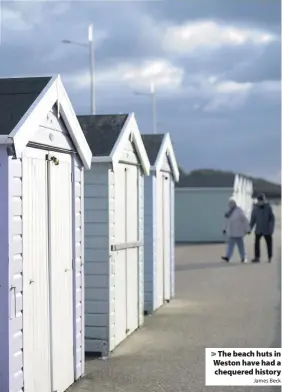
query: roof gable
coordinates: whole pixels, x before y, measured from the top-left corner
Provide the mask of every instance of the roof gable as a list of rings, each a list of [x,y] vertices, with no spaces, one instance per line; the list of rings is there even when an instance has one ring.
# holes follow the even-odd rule
[[[78,116],[80,124],[92,150],[92,162],[112,162],[114,167],[118,163],[122,156],[125,147],[128,140],[132,142],[141,165],[146,175],[149,175],[150,169],[150,164],[138,127],[133,113],[129,114],[107,115],[100,115]],[[96,142],[99,146],[95,146]]]
[[[0,95],[5,96],[9,96],[9,106],[10,110],[9,114],[0,118],[0,129],[5,128],[5,134],[1,133],[1,142],[4,143],[13,142],[16,157],[19,157],[33,135],[37,130],[43,119],[56,103],[59,109],[59,113],[65,124],[70,136],[85,167],[90,169],[91,163],[91,152],[77,119],[75,113],[62,83],[59,75],[51,78],[24,78],[2,79],[0,83]],[[19,103],[24,97],[26,93],[24,104],[20,107]]]
[[[110,155],[117,140],[128,117],[128,114],[118,114],[116,115],[81,115],[77,116],[79,122],[82,129],[87,140],[93,156],[101,156],[105,157]]]
[[[169,154],[165,154],[162,159],[162,163],[161,168],[162,171],[167,171],[172,172],[172,168],[171,161],[168,155]]]
[[[141,136],[150,162],[151,166],[154,166],[163,141],[165,135],[163,134],[142,134]]]
[[[148,134],[142,135],[142,139],[144,143],[147,153],[150,159],[150,163],[153,170],[161,170],[166,158],[170,166],[173,177],[175,182],[179,182],[179,172],[177,163],[170,137],[168,132],[165,134]]]

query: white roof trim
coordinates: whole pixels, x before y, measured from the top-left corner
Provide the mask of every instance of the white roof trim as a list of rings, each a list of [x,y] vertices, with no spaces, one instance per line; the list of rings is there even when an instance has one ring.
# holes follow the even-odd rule
[[[135,147],[142,167],[145,175],[150,175],[150,164],[142,139],[135,118],[134,113],[130,113],[112,150],[110,157],[114,167],[120,160],[125,147],[126,142],[131,138],[132,142]]]
[[[57,101],[59,96],[60,114],[62,117],[85,168],[90,169],[92,154],[81,128],[71,103],[59,75],[52,78],[27,111],[9,135],[13,140],[16,156],[19,157],[33,135],[37,130],[43,119],[44,115],[46,115]]]
[[[157,171],[161,170],[162,165],[165,157],[167,154],[168,159],[169,159],[175,183],[179,181],[179,173],[178,166],[174,152],[169,133],[166,133],[164,137],[162,142],[161,147],[157,156],[155,164],[152,169]]]

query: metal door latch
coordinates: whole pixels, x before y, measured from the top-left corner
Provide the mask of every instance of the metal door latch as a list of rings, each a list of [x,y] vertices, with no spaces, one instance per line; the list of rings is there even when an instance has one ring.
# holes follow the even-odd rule
[[[57,166],[58,164],[59,166],[59,159],[57,157],[53,156],[52,156],[50,159],[48,155],[46,155],[46,160],[55,163],[53,164]]]
[[[50,159],[50,161],[52,161],[56,166],[59,165],[59,159],[54,156],[53,155]]]

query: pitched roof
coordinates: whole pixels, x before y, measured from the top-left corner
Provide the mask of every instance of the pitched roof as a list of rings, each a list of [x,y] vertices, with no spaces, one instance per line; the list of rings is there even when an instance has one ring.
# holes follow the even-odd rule
[[[0,135],[8,135],[18,123],[51,79],[51,77],[33,77],[29,78],[10,78],[0,79]]]
[[[111,153],[114,146],[128,117],[128,114],[116,114],[114,115],[83,115],[77,116],[78,120],[86,138],[92,152],[92,156],[103,156],[108,157]]]
[[[165,135],[163,134],[143,134],[141,136],[150,162],[151,166],[154,166],[159,152]]]
[[[56,75],[52,77],[16,78],[12,78],[0,79],[0,144],[13,144],[14,148],[14,154],[16,158],[20,157],[23,151],[40,125],[43,119],[57,102],[59,104],[60,114],[68,130],[70,136],[85,168],[89,169],[91,165],[92,154],[78,121],[70,101],[61,80],[60,75]]]

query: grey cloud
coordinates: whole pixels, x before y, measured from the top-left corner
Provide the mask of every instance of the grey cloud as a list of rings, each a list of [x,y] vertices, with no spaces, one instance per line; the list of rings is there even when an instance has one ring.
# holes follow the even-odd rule
[[[220,79],[228,80],[229,79],[241,82],[246,81],[250,72],[251,65],[256,64],[256,61],[260,59],[261,55],[261,48],[257,48],[251,45],[246,45],[235,49],[229,47],[221,48],[214,52],[207,53],[205,52],[197,54],[196,53],[186,57],[176,60],[176,64],[183,66],[186,70],[186,74],[185,83],[190,84],[194,74],[202,74],[207,76],[216,76]],[[263,78],[263,72],[266,71],[265,78],[261,80],[268,80],[267,57],[264,57],[265,66],[261,73],[262,77]],[[237,76],[241,74],[241,79]]]
[[[49,2],[41,3],[36,7],[44,17],[44,23],[34,26],[33,30],[21,32],[20,46],[23,48],[22,53],[27,47],[27,52],[32,47],[37,58],[37,62],[41,60],[46,65],[57,67],[63,62],[69,71],[69,64],[75,64],[78,70],[85,62],[84,49],[80,47],[71,45],[64,45],[60,42],[65,39],[81,43],[87,43],[87,27],[90,22],[94,24],[94,37],[96,30],[104,30],[108,33],[103,44],[96,49],[95,54],[97,67],[110,66],[124,60],[136,60],[163,55],[159,43],[147,34],[146,28],[143,24],[142,3],[136,2],[81,2],[69,3],[69,9],[62,15],[55,15],[56,3]],[[9,57],[8,49],[3,50],[3,45],[8,44],[11,52],[15,52],[14,47],[19,45],[19,33],[10,31],[7,25],[2,24],[2,46],[0,56]],[[25,2],[21,7],[25,14],[34,12],[32,2]],[[65,55],[57,59],[49,55],[60,50]],[[9,9],[17,10],[17,3],[8,2]],[[14,54],[10,54],[11,60]]]
[[[100,69],[117,64],[121,61],[130,61],[137,65],[141,60],[164,55],[159,43],[160,37],[144,30],[142,22],[146,13],[158,23],[166,19],[176,22],[199,19],[204,17],[236,22],[275,31],[280,21],[279,2],[252,0],[240,1],[198,0],[176,1],[171,2],[127,3],[73,3],[64,14],[55,15],[55,4],[41,4],[37,12],[43,18],[42,23],[36,24],[33,30],[20,33],[12,33],[4,28],[2,32],[2,45],[0,45],[0,76],[7,76],[61,73],[63,77],[69,73],[88,69],[88,52],[82,48],[60,44],[62,39],[69,39],[81,42],[87,40],[87,24],[93,21],[97,29],[107,29],[109,36],[96,52],[96,68]],[[189,89],[193,84],[193,78],[199,73],[206,76],[217,75],[242,82],[249,81],[277,80],[279,64],[277,57],[279,43],[272,43],[262,54],[258,48],[247,46],[235,49],[227,48],[220,49],[213,54],[203,53],[199,56],[194,55],[184,58],[165,58],[184,68],[186,73],[181,96],[157,96],[157,114],[160,131],[170,131],[180,163],[187,169],[207,167],[236,170],[244,172],[264,173],[278,172],[280,168],[280,105],[279,92],[264,94],[258,88],[254,90],[242,107],[232,111],[208,113],[202,111],[208,101],[206,97],[190,95]],[[96,92],[98,113],[114,113],[134,111],[142,132],[151,132],[151,104],[150,97],[137,97],[127,88],[117,90],[100,86]],[[87,113],[89,109],[89,90],[76,91],[69,85],[65,85],[78,113]]]
[[[158,17],[164,17],[171,20],[176,20],[180,22],[185,22],[188,18],[189,20],[198,19],[204,19],[206,18],[220,20],[228,22],[237,22],[263,26],[277,32],[280,31],[281,11],[280,0],[274,0],[269,1],[261,0],[257,0],[237,1],[233,0],[229,1],[223,0],[195,0],[183,1],[179,0],[171,1],[168,0],[161,2],[161,6],[157,3],[148,3],[148,10],[150,10]]]
[[[8,44],[0,53],[12,61],[19,49],[24,64],[26,56],[30,63],[31,70],[35,62],[31,62],[32,56],[36,57],[36,63],[50,71],[71,72],[75,69],[87,68],[88,64],[87,53],[83,48],[71,45],[67,46],[60,43],[64,38],[80,42],[87,42],[87,25],[91,20],[97,29],[106,29],[109,35],[95,53],[96,66],[98,70],[110,66],[115,66],[118,62],[125,61],[140,62],[140,60],[165,56],[160,43],[161,37],[153,31],[147,31],[143,23],[145,9],[150,17],[156,17],[154,10],[168,11],[171,3],[165,2],[130,2],[107,2],[71,3],[68,11],[61,15],[55,15],[56,4],[52,2],[45,4],[40,4],[41,15],[44,15],[45,22],[35,26],[33,31],[21,33],[20,49],[19,47],[18,35],[10,34],[3,28],[3,45]],[[270,74],[276,74],[279,67],[277,60],[277,53],[279,53],[279,44],[274,44],[260,57],[258,52],[262,49],[251,46],[232,48],[225,47],[213,52],[204,51],[198,54],[193,53],[185,58],[171,58],[171,60],[186,70],[187,76],[196,72],[213,73],[223,77],[227,76],[243,82],[257,73],[260,80],[267,80]],[[174,8],[179,12],[186,7],[193,9],[196,16],[200,15],[204,8],[207,13],[211,6],[203,7],[192,1],[190,5],[185,5],[177,1]],[[34,12],[34,6],[26,2],[23,7],[26,11]],[[217,9],[220,2],[216,1],[213,6],[215,12],[222,12]],[[62,54],[58,58],[51,56],[54,52]],[[238,16],[243,9],[239,7]],[[182,12],[186,17],[191,14]]]
[[[201,109],[197,111],[193,110],[194,100],[187,98],[184,103],[182,99],[164,99],[157,97],[157,119],[159,132],[170,132],[172,137],[180,164],[188,170],[204,167],[210,167],[235,170],[244,172],[255,173],[261,170],[265,173],[279,172],[280,168],[280,110],[278,104],[273,107],[272,103],[264,100],[256,95],[252,95],[246,104],[237,111],[225,113],[203,113]],[[98,102],[99,111],[105,113],[134,111],[141,131],[147,133],[152,131],[151,100],[147,97],[141,98],[128,95],[117,99],[113,98],[108,101]]]
[[[255,56],[253,59],[249,59],[247,63],[239,64],[234,70],[229,73],[229,77],[239,82],[260,82],[266,80],[273,81],[277,81],[281,79],[281,40],[269,44],[265,49],[259,56]]]

